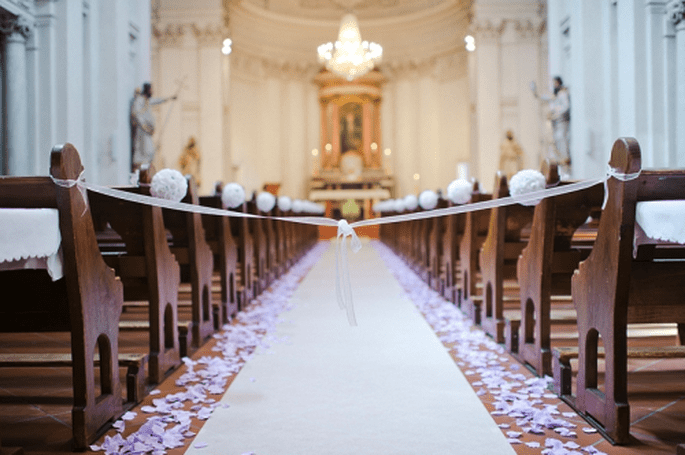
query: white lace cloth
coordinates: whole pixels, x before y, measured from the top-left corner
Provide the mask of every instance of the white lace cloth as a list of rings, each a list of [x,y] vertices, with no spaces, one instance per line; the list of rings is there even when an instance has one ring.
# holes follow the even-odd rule
[[[661,201],[650,201],[638,202],[636,206],[636,222],[641,229],[636,229],[636,244],[667,242],[685,244],[685,200],[663,200]]]
[[[61,242],[58,213],[57,209],[16,209],[2,208],[0,212],[0,270],[35,269],[46,269],[54,281],[60,279],[63,275],[61,252],[60,246]]]

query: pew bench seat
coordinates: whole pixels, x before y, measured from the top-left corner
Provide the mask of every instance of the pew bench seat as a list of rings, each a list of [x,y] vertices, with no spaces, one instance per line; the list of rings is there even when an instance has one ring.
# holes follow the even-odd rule
[[[510,353],[515,356],[518,354],[519,345],[520,329],[522,318],[522,314],[520,309],[504,309],[503,314],[505,322],[505,346]],[[550,323],[557,325],[575,325],[577,321],[577,316],[574,308],[567,308],[562,305],[567,304],[572,304],[571,298],[564,296],[552,296],[552,301],[559,304],[557,308],[552,309],[550,315]]]
[[[556,347],[552,349],[553,358],[554,392],[560,396],[563,400],[570,400],[572,392],[572,376],[571,361],[579,357],[579,349],[576,345],[567,347]],[[685,358],[685,346],[681,345],[675,345],[672,346],[627,347],[627,357],[634,359],[674,359]],[[603,348],[598,348],[597,355],[598,358],[604,358],[605,352]]]
[[[127,369],[126,380],[127,396],[126,403],[132,406],[140,402],[147,395],[146,388],[146,377],[145,372],[148,359],[148,355],[139,353],[118,353],[118,362],[119,366]],[[2,353],[0,356],[0,368],[20,368],[37,367],[58,368],[60,367],[69,368],[73,366],[72,358],[71,354],[59,353]],[[94,367],[100,367],[100,360],[97,355],[94,360]]]

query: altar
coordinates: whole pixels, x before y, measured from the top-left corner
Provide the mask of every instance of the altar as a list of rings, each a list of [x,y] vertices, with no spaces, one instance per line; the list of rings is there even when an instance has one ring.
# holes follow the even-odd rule
[[[315,163],[309,185],[308,199],[326,204],[326,215],[335,218],[344,218],[350,221],[375,217],[372,207],[375,202],[393,197],[395,184],[390,165],[390,148],[383,149],[380,122],[382,84],[386,79],[377,69],[352,81],[348,81],[323,69],[314,80],[319,87],[319,101],[321,109],[321,122],[320,127],[321,149],[312,151]]]

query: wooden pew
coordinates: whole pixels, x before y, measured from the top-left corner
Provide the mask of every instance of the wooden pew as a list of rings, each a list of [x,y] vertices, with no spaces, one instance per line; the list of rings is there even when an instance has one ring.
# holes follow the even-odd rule
[[[459,268],[457,286],[459,286],[458,299],[458,305],[465,314],[477,324],[481,323],[481,314],[480,309],[482,301],[481,291],[477,288],[480,278],[479,251],[488,233],[488,225],[490,214],[490,209],[470,212],[465,213],[464,232],[459,247]],[[479,192],[475,182],[470,203],[482,202],[491,199],[492,195]]]
[[[170,234],[169,243],[170,248],[181,268],[181,283],[190,283],[191,291],[191,320],[189,334],[191,340],[189,344],[195,348],[199,348],[214,332],[214,315],[211,292],[213,269],[213,252],[207,243],[201,214],[167,209],[163,209],[164,225]],[[199,198],[194,180],[188,176],[188,191],[182,202],[199,205]],[[182,357],[189,354],[181,352]]]
[[[281,223],[271,218],[263,219],[263,224],[268,244],[267,267],[269,271],[270,284],[281,275],[283,268],[280,258],[283,255],[278,251],[281,247],[278,226]],[[270,212],[261,214],[268,217],[276,217],[278,210],[276,204]]]
[[[243,301],[239,302],[239,310],[242,310],[252,299],[256,297],[255,291],[256,287],[254,276],[253,259],[254,261],[254,241],[250,231],[248,218],[239,217],[231,217],[230,220],[231,231],[233,238],[237,240],[238,261],[240,268],[239,276],[240,280],[240,284],[238,288],[239,296],[244,297]],[[249,213],[245,202],[241,206],[228,210],[245,213]]]
[[[570,394],[570,366],[560,361],[554,364],[555,388],[578,412],[587,417],[614,443],[624,444],[629,442],[630,417],[627,388],[627,360],[628,356],[685,357],[685,346],[672,346],[667,349],[641,348],[627,348],[627,323],[685,322],[685,252],[682,245],[638,245],[634,251],[635,212],[638,201],[685,199],[685,170],[641,171],[640,147],[634,138],[621,138],[614,143],[609,164],[620,173],[627,174],[641,172],[638,178],[626,181],[610,178],[607,183],[608,199],[600,220],[596,242],[589,257],[580,264],[572,279],[572,295],[578,318],[579,343],[576,351],[578,358],[577,390],[575,400]],[[602,340],[605,363],[604,392],[598,388],[598,358],[603,354],[598,348],[600,335]],[[555,352],[555,357],[562,358]]]
[[[18,447],[3,447],[1,441],[0,442],[0,455],[24,455],[24,452],[22,448]]]
[[[429,219],[430,225],[428,240],[428,262],[426,282],[432,288],[441,294],[443,291],[441,287],[442,282],[440,279],[444,245],[443,243],[446,218],[442,216]],[[447,200],[440,196],[436,209],[442,209],[447,207]]]
[[[254,279],[253,283],[255,287],[254,292],[255,297],[262,293],[268,285],[269,281],[269,271],[267,265],[267,259],[269,251],[269,247],[268,240],[265,233],[263,220],[254,218],[250,218],[248,222],[249,230],[254,242],[253,255]],[[260,215],[259,211],[256,204],[256,196],[254,193],[253,196],[246,204],[248,212],[253,215]]]
[[[522,250],[526,245],[526,240],[522,238],[522,230],[532,222],[534,207],[517,204],[506,206],[496,207],[491,210],[487,236],[480,251],[480,265],[482,273],[483,293],[483,303],[481,309],[481,327],[498,343],[504,342],[504,281],[508,279],[516,279],[516,263]],[[498,172],[494,191],[493,198],[500,198],[509,196],[509,189],[506,176]]]
[[[22,332],[67,331],[71,333],[71,350],[70,363],[73,373],[73,392],[72,425],[74,449],[85,449],[105,427],[123,413],[118,363],[119,320],[123,303],[123,288],[113,271],[105,264],[98,249],[89,208],[76,185],[68,188],[58,186],[48,177],[0,177],[0,206],[15,208],[58,208],[65,278],[53,282],[42,269],[0,272],[0,283],[7,296],[22,295],[19,301],[4,297],[0,309],[0,332]],[[83,169],[78,152],[70,143],[53,148],[50,158],[50,175],[57,179],[77,181]],[[99,354],[100,395],[97,396],[95,363],[96,352]],[[49,361],[51,354],[44,354],[44,358]]]
[[[289,267],[290,241],[289,230],[287,225],[292,223],[281,221],[274,220],[273,222],[275,239],[277,252],[278,274],[279,276],[285,273]],[[274,216],[281,218],[287,217],[287,213],[278,208],[278,203],[273,212]]]
[[[589,255],[592,241],[583,241],[580,245],[573,242],[574,235],[593,213],[600,209],[603,199],[603,186],[599,184],[592,188],[542,200],[535,206],[529,242],[520,255],[517,265],[517,274],[520,287],[520,316],[512,320],[507,320],[506,345],[518,355],[519,360],[531,366],[539,376],[551,375],[551,323],[556,322],[576,323],[576,316],[571,304],[571,278],[580,261]],[[560,181],[556,164],[546,164],[542,169],[549,186]],[[566,305],[555,313],[552,304],[552,296],[567,296]],[[559,182],[560,187],[570,182]]]
[[[148,318],[144,320],[120,320],[120,330],[145,330],[149,332],[149,381],[153,384],[160,383],[169,372],[180,365],[180,354],[177,304],[180,278],[180,268],[168,245],[161,208],[125,201],[89,191],[88,195],[100,249],[106,263],[114,269],[124,286],[124,300],[129,301],[147,301]],[[144,169],[140,175],[141,186],[120,187],[116,189],[136,194],[150,195],[149,186],[152,173]]]
[[[231,229],[231,222],[229,217],[202,215],[202,220],[207,242],[213,253],[214,271],[218,276],[221,287],[218,324],[228,323],[236,316],[240,306],[241,296],[237,289],[237,285],[239,269],[237,239],[233,235]],[[199,198],[201,205],[213,208],[224,208],[221,198],[221,192],[211,196],[203,196]]]
[[[441,282],[442,293],[443,297],[454,304],[458,304],[460,299],[459,274],[459,246],[464,233],[466,214],[447,215],[444,220],[444,232],[441,240],[443,251],[439,278]],[[478,190],[478,183],[474,182],[473,192]],[[457,205],[449,201],[447,207],[453,207]]]

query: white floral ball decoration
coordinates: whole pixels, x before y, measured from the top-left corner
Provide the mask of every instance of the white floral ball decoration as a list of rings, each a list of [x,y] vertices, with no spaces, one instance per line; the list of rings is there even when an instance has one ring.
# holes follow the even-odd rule
[[[449,200],[455,204],[464,204],[470,201],[472,194],[473,184],[465,179],[461,178],[453,181],[448,185],[447,189],[447,193]]]
[[[522,205],[532,206],[537,204],[542,199],[524,200],[520,199],[530,193],[540,191],[546,189],[546,180],[543,174],[537,170],[527,169],[525,170],[521,170],[512,177],[509,183],[509,189],[510,195]]]
[[[278,208],[282,211],[286,212],[291,210],[292,206],[292,201],[290,197],[286,196],[280,196],[278,199]]]
[[[409,194],[403,199],[406,210],[410,211],[414,211],[418,206],[418,199],[415,195],[411,194]]]
[[[223,188],[222,193],[222,201],[224,205],[228,208],[236,208],[240,206],[244,203],[245,199],[245,193],[244,189],[240,184],[236,183],[229,183]]]
[[[302,200],[298,199],[297,199],[293,201],[292,206],[292,211],[295,213],[300,213],[304,211],[304,204]]]
[[[185,196],[187,192],[188,186],[186,178],[177,170],[167,168],[161,170],[154,175],[151,182],[150,193],[152,196],[176,202],[180,202]]]
[[[438,196],[436,192],[431,190],[424,190],[419,196],[418,201],[419,199],[419,205],[425,210],[430,210],[434,209],[437,205],[438,201]]]
[[[393,207],[394,211],[399,213],[404,211],[406,207],[405,206],[403,199],[395,199],[393,203]]]
[[[262,212],[266,213],[270,212],[275,207],[276,203],[276,197],[272,193],[268,192],[260,192],[256,199],[256,204],[258,209]]]

